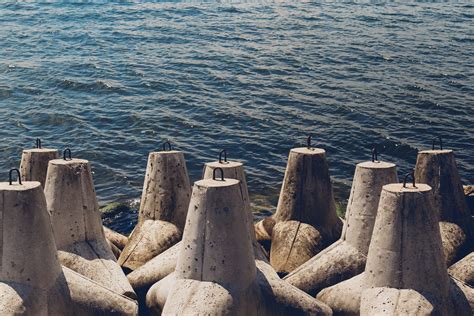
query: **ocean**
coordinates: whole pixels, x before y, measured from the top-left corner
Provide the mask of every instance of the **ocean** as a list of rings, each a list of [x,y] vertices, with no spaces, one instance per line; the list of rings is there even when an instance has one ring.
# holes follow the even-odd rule
[[[454,149],[461,178],[465,184],[474,182],[474,5],[469,3],[294,2],[160,2],[156,3],[45,4],[25,3],[0,5],[0,171],[7,180],[9,169],[19,165],[22,149],[34,147],[36,137],[41,137],[44,147],[71,148],[73,156],[91,160],[98,199],[101,205],[120,200],[132,205],[132,210],[115,214],[107,221],[113,228],[128,233],[135,223],[137,200],[141,194],[148,153],[161,149],[163,141],[170,140],[174,148],[184,151],[191,181],[200,179],[204,162],[216,160],[221,149],[226,149],[230,159],[244,162],[253,205],[267,215],[275,209],[289,151],[292,147],[305,146],[307,135],[312,135],[314,145],[326,149],[337,201],[343,204],[347,200],[356,163],[370,159],[372,146],[377,145],[381,159],[397,163],[400,177],[414,167],[418,150],[430,148],[434,138],[441,136],[445,147]]]

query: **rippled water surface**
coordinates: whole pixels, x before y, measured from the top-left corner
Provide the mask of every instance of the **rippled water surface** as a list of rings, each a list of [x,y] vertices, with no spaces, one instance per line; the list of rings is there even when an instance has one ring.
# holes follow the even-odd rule
[[[251,194],[256,198],[265,195],[273,206],[281,184],[289,148],[305,144],[306,135],[312,134],[316,145],[326,149],[337,196],[340,201],[347,199],[355,163],[369,159],[372,144],[379,144],[382,159],[397,162],[401,175],[413,167],[418,149],[430,148],[433,137],[441,135],[446,146],[455,150],[459,169],[464,182],[474,183],[474,6],[470,4],[383,4],[309,3],[252,3],[238,4],[194,3],[122,4],[111,5],[19,4],[0,6],[0,169],[6,177],[8,169],[18,165],[22,148],[33,146],[35,137],[42,137],[44,145],[61,149],[70,145],[74,156],[88,159],[92,162],[97,193],[102,204],[112,201],[138,198],[141,193],[148,152],[161,148],[163,140],[170,139],[175,147],[185,151],[191,180],[200,178],[203,163],[217,158],[220,149],[227,148],[230,157],[245,162]]]

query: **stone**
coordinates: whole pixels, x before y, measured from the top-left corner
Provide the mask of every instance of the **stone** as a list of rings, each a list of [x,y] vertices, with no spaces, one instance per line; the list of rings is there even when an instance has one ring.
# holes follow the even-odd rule
[[[25,181],[19,184],[0,183],[0,222],[2,229],[0,237],[0,315],[96,315],[100,314],[115,315],[137,315],[138,307],[135,301],[97,283],[67,268],[60,265],[49,214],[47,210],[45,196],[40,182]]]
[[[415,180],[419,183],[425,183],[429,185],[433,188],[434,201],[433,203],[434,211],[438,214],[440,222],[444,222],[451,223],[460,227],[463,233],[459,233],[459,229],[453,228],[453,225],[441,225],[441,237],[443,241],[448,266],[456,261],[467,253],[471,247],[468,245],[473,242],[472,235],[470,231],[470,222],[471,218],[455,160],[454,154],[452,150],[425,150],[418,153],[415,171]],[[456,247],[446,248],[446,245],[451,246],[455,245]],[[458,232],[452,233],[453,229]],[[451,231],[445,231],[446,228]]]
[[[128,242],[121,254],[119,262],[122,267],[131,272],[174,245],[181,239],[190,197],[191,189],[183,152],[171,150],[167,151],[153,152],[149,155],[147,168],[140,205],[138,221],[137,225],[130,235]]]
[[[255,261],[252,239],[249,230],[247,208],[241,184],[238,180],[225,178],[221,180],[208,179],[197,181],[194,186],[182,241],[179,251],[175,272],[153,285],[148,292],[146,301],[152,315],[170,315],[195,313],[202,314],[226,314],[275,315],[289,313],[312,314],[330,314],[330,309],[303,292],[281,281],[275,273],[264,272],[269,266]]]
[[[263,240],[271,236],[273,245],[274,226],[281,222],[294,220],[312,226],[318,231],[318,244],[316,248],[312,243],[300,243],[297,249],[290,247],[278,248],[279,252],[274,254],[275,249],[270,246],[270,258],[290,258],[289,252],[297,253],[316,254],[314,249],[323,249],[337,240],[340,236],[343,223],[336,213],[336,207],[326,159],[326,151],[320,148],[293,148],[290,153],[276,212],[271,217],[256,224],[257,239]],[[298,267],[306,261],[307,255],[294,259],[292,267]],[[291,245],[292,241],[279,241],[279,244]],[[277,272],[285,273],[290,272],[287,267],[282,270]],[[281,264],[270,260],[272,266]],[[294,240],[294,234],[286,237]],[[312,237],[307,235],[306,240]]]
[[[135,299],[136,295],[119,265],[105,238],[98,205],[95,193],[89,161],[80,159],[56,159],[49,162],[45,191],[48,210],[50,214],[54,233],[55,242],[58,249],[58,254],[61,264],[118,293]]]
[[[314,296],[322,289],[348,279],[363,272],[377,212],[381,192],[384,185],[398,182],[396,167],[393,163],[378,161],[368,161],[357,164],[353,180],[352,187],[346,211],[346,219],[340,240],[320,252],[284,278],[289,283]]]
[[[461,292],[459,288],[451,282],[448,276],[443,253],[437,215],[433,210],[433,199],[432,190],[429,185],[419,183],[414,186],[401,184],[388,184],[383,187],[364,272],[352,278],[322,290],[316,297],[331,307],[336,315],[351,315],[371,312],[375,307],[379,309],[379,302],[389,301],[390,305],[395,304],[400,296],[405,297],[405,301],[397,312],[417,310],[418,304],[422,305],[421,312],[431,311],[435,314],[441,314],[470,315],[471,311],[467,298],[463,295],[454,295],[454,291]],[[382,292],[373,290],[375,288],[383,288]],[[432,308],[426,304],[426,300],[431,304]]]
[[[44,189],[45,184],[48,166],[49,161],[55,159],[59,157],[58,151],[56,149],[38,148],[33,149],[27,149],[23,150],[21,160],[20,169],[22,181],[39,181]]]

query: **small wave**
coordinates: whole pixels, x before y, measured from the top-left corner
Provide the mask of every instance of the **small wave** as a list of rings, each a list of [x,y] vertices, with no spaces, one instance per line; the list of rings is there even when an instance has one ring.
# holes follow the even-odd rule
[[[94,82],[82,82],[76,81],[69,79],[65,79],[60,82],[59,87],[63,88],[77,91],[90,92],[124,92],[124,89],[121,87],[115,86],[108,81],[98,80]]]
[[[0,99],[5,99],[11,96],[12,94],[12,89],[10,87],[4,86],[0,86]]]

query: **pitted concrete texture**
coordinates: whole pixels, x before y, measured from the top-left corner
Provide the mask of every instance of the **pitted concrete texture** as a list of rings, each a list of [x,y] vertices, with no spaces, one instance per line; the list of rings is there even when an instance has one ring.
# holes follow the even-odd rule
[[[137,291],[146,291],[155,283],[159,281],[171,273],[175,270],[179,247],[183,243],[179,242],[164,252],[155,257],[129,274],[127,276],[133,288]],[[256,240],[253,225],[253,215],[251,211],[244,171],[243,164],[239,162],[228,161],[223,163],[215,162],[207,163],[204,168],[203,179],[212,179],[214,168],[222,168],[225,177],[235,179],[240,181],[241,185],[244,206],[248,224],[250,237],[254,251],[254,256],[261,259],[267,257],[263,253],[262,248]],[[221,176],[218,172],[217,179]]]
[[[250,209],[250,201],[244,168],[243,164],[239,162],[233,161],[221,162],[217,161],[204,164],[203,179],[212,179],[215,168],[221,168],[223,171],[223,176],[227,178],[239,180],[241,184],[244,201],[245,204],[248,209],[247,216],[248,214],[247,223],[253,227],[254,223],[254,217],[252,212]],[[252,243],[256,243],[256,238],[254,233],[251,237]],[[220,176],[220,172],[216,172],[216,177]]]
[[[416,291],[409,289],[377,288],[368,289],[363,292],[361,300],[361,307],[360,316],[368,315],[419,315],[431,315],[435,312],[433,305],[422,295]]]
[[[459,259],[466,253],[468,248],[471,248],[468,243],[467,236],[463,229],[458,225],[454,223],[444,221],[440,221],[439,224],[442,241],[442,243],[445,260],[448,266],[451,265]]]
[[[214,162],[210,162],[205,164],[203,172],[203,176],[202,179],[212,179],[214,170],[217,168],[222,168],[225,178],[236,179],[240,181],[243,189],[244,196],[248,201],[248,189],[244,169],[243,163],[235,161],[231,161],[223,162],[216,161]],[[220,178],[220,172],[216,172],[216,178]]]
[[[128,242],[121,254],[119,262],[122,267],[133,271],[177,243],[181,239],[190,199],[191,189],[184,156],[181,151],[162,151],[149,153],[147,168],[140,205],[139,216],[137,225],[130,235]]]
[[[374,162],[370,161],[357,164],[356,169],[346,212],[346,223],[344,227],[341,239],[345,240],[363,254],[367,255],[380,199],[381,190],[384,185],[398,182],[396,167],[393,163],[378,161]]]
[[[144,220],[136,226],[129,239],[129,242],[123,250],[118,261],[120,265],[133,271],[141,266],[156,256],[167,250],[181,240],[182,232],[176,225],[165,221],[157,220]]]
[[[163,151],[159,152],[153,152],[149,154],[147,167],[139,211],[139,221],[152,220],[160,220],[172,223],[182,230],[184,227],[188,209],[191,191],[191,187],[186,166],[185,158],[183,153],[179,151]]]
[[[255,279],[255,266],[251,240],[246,227],[245,208],[240,181],[233,179],[227,179],[223,181],[217,181],[210,179],[196,181],[186,223],[186,228],[176,267],[177,278],[190,279],[215,282],[222,284],[245,288]],[[216,229],[215,225],[219,223],[221,229]]]
[[[182,242],[182,240],[162,253],[127,275],[127,277],[130,283],[135,290],[144,289],[148,290],[153,284],[161,280],[175,271],[178,256]]]
[[[301,263],[307,261],[322,250],[325,243],[322,236],[317,229],[310,225],[292,220],[277,223],[273,229],[272,241],[270,255],[270,262],[277,272],[288,273],[299,267]]]
[[[276,221],[272,217],[268,217],[256,223],[254,227],[256,233],[256,237],[257,241],[262,242],[267,241],[271,241],[274,225],[275,227]]]
[[[415,177],[417,182],[429,184],[433,189],[434,199],[434,209],[440,216],[440,220],[455,223],[459,225],[465,229],[467,221],[470,213],[466,201],[463,188],[460,179],[455,160],[454,154],[452,150],[428,150],[426,151],[420,151],[418,154],[415,172]]]
[[[381,192],[384,185],[398,182],[395,164],[381,161],[369,161],[357,164],[347,208],[345,222],[342,235],[340,240],[322,251],[285,277],[286,281],[310,294],[315,295],[322,289],[352,277],[360,273],[364,270],[366,259],[374,225]]]
[[[31,149],[23,150],[21,159],[20,168],[21,177],[22,181],[39,181],[44,189],[47,174],[48,164],[50,160],[57,159],[59,156],[57,149],[35,148],[37,149]]]
[[[290,151],[288,162],[278,203],[276,212],[273,216],[276,222],[291,220],[295,220],[312,225],[317,228],[326,239],[334,241],[340,237],[342,227],[342,223],[336,214],[335,202],[324,149],[314,148],[295,148]]]
[[[207,179],[195,183],[175,272],[169,275],[151,287],[147,295],[147,304],[154,315],[162,314],[235,314],[258,315],[278,315],[290,312],[305,314],[330,314],[330,309],[305,293],[283,282],[268,264],[260,260],[255,261],[252,241],[250,237],[245,204],[241,184],[238,180],[230,179],[223,181]]]
[[[125,236],[105,226],[103,226],[104,233],[107,240],[108,240],[120,250],[123,250],[125,246],[128,242],[128,237]]]
[[[290,150],[287,166],[276,211],[272,216],[261,221],[255,225],[257,239],[261,241],[269,240],[269,236],[273,245],[274,228],[278,223],[292,220],[313,226],[318,231],[305,237],[301,236],[297,239],[309,239],[316,236],[319,240],[316,246],[311,243],[299,243],[296,249],[292,241],[296,238],[294,234],[288,234],[289,241],[278,240],[278,244],[285,244],[291,247],[280,248],[284,253],[276,253],[270,246],[271,257],[275,258],[279,257],[284,258],[288,257],[289,252],[310,254],[316,254],[315,249],[323,249],[335,241],[340,237],[343,224],[342,220],[337,216],[331,181],[325,154],[325,150],[317,148],[295,148]],[[275,262],[282,270],[277,269],[278,272],[287,273],[290,267],[294,268],[300,266],[309,258],[306,254],[302,256],[293,257],[291,265],[285,265]],[[296,235],[301,235],[298,231]]]
[[[62,264],[116,292],[133,298],[137,297],[118,263],[105,238],[98,205],[96,197],[89,164],[87,160],[77,159],[68,160],[56,159],[49,162],[45,191],[48,210],[50,214],[59,258]]]
[[[96,315],[100,314],[115,315],[137,315],[138,309],[136,302],[82,276],[65,267],[61,267],[58,258],[49,214],[46,208],[46,201],[40,182],[25,182],[21,185],[17,184],[0,183],[0,222],[2,227],[0,245],[0,315]]]
[[[453,284],[451,287],[453,295],[460,297],[465,296],[467,299],[469,303],[471,309],[471,313],[474,314],[474,287],[473,287],[466,283],[459,280],[454,277],[453,276],[451,280]]]
[[[322,251],[285,277],[284,280],[311,295],[316,295],[320,290],[348,279],[364,271],[366,256],[360,252],[355,248],[343,240],[339,240]]]
[[[52,238],[41,240],[38,236],[49,236],[51,232],[50,218],[46,210],[46,204],[43,191],[40,182],[30,182],[24,181],[22,185],[0,182],[0,222],[2,228],[0,234],[0,273],[2,282],[14,282],[46,290],[52,287],[56,279],[62,272],[57,260],[56,246]],[[30,257],[38,260],[28,260]]]
[[[416,182],[429,184],[433,189],[434,201],[433,206],[438,215],[441,222],[447,222],[459,225],[465,234],[457,234],[455,237],[452,233],[442,231],[441,236],[443,240],[443,244],[451,245],[456,244],[456,248],[447,250],[447,254],[448,266],[458,260],[469,252],[473,250],[474,239],[470,228],[471,214],[465,196],[456,164],[454,154],[452,150],[426,150],[418,153],[415,171]],[[446,237],[457,238],[454,240],[444,241]]]
[[[335,314],[346,315],[351,315],[360,313],[361,295],[365,289],[376,288],[392,288],[400,290],[413,290],[423,296],[433,307],[433,313],[448,314],[452,311],[456,311],[456,315],[470,315],[470,309],[465,295],[454,295],[454,290],[460,292],[458,288],[451,290],[452,284],[448,277],[442,248],[437,215],[433,212],[431,187],[425,184],[408,185],[404,188],[402,184],[388,184],[383,187],[376,218],[364,273],[321,291],[317,297],[330,306]],[[416,292],[405,292],[415,294],[409,298],[415,303],[421,302]],[[404,306],[402,310],[416,308]]]
[[[467,284],[472,287],[474,286],[474,252],[472,252],[459,261],[454,264],[448,269],[448,273],[453,277]]]
[[[106,241],[108,245],[115,257],[117,260],[120,256],[121,252],[122,251],[109,240],[107,238]]]

